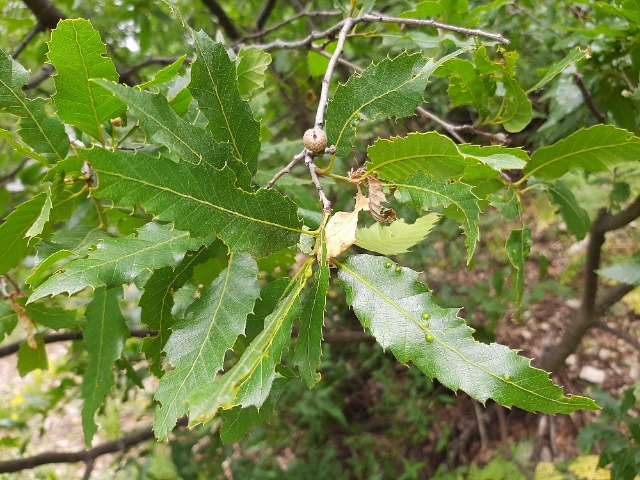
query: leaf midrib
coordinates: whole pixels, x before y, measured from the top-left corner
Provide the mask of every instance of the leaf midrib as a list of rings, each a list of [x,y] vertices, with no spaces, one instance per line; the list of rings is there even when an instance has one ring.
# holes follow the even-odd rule
[[[218,312],[221,306],[223,301],[226,297],[233,261],[235,255],[232,251],[230,255],[228,265],[217,304],[211,317],[208,328],[196,356],[193,360],[189,369],[183,377],[181,384],[175,392],[173,399],[168,403],[163,405],[163,410],[168,411],[170,406],[174,405],[179,394],[183,389],[185,384],[190,377],[198,362],[202,355],[204,348],[209,342],[209,337],[212,329],[218,316]]]
[[[597,146],[576,151],[574,150],[568,153],[552,159],[536,167],[530,171],[526,175],[525,173],[524,179],[531,177],[536,171],[547,166],[551,164],[562,160],[568,157],[581,155],[582,154],[588,152],[610,148],[616,148],[631,144],[627,140],[627,142],[621,143],[602,145]],[[552,148],[553,146],[547,147]]]
[[[150,188],[157,189],[200,204],[208,206],[214,209],[246,220],[276,228],[298,233],[299,229],[294,228],[249,216],[243,214],[212,203],[203,199],[196,198],[196,197],[179,192],[170,188],[150,183],[138,178],[131,177],[111,171],[102,170],[103,173],[111,176],[141,184]],[[249,195],[253,195],[255,199],[255,194],[243,192]],[[102,171],[97,168],[96,172],[100,173]]]
[[[204,59],[205,55],[201,54],[201,58],[203,59],[203,63],[205,67],[213,88],[213,91],[219,103],[221,112],[228,130],[234,149],[237,154],[239,159],[243,160],[241,153],[237,145],[236,141],[235,136],[232,130],[222,101],[218,91],[218,88],[208,64]],[[199,51],[203,52],[202,46]],[[197,42],[199,46],[201,42]]]

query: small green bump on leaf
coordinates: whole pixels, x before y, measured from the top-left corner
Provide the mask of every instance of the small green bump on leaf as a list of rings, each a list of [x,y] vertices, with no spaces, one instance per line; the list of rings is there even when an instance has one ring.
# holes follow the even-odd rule
[[[502,377],[505,382],[510,382],[511,380],[510,376],[506,374],[504,374],[503,377]]]
[[[392,263],[390,262],[386,262],[385,264],[385,268],[390,268],[392,267]]]
[[[428,343],[432,343],[434,339],[433,335],[429,334],[427,335],[425,335],[425,339]]]
[[[422,316],[423,319],[428,320],[430,317],[431,316],[427,313],[423,313]]]
[[[396,266],[395,271],[397,273],[401,273],[402,271],[402,267],[398,266]]]

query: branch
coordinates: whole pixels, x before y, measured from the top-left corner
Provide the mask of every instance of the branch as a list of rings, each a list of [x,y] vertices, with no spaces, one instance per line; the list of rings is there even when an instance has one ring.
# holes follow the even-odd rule
[[[286,174],[291,172],[292,169],[301,161],[305,158],[306,150],[307,149],[303,149],[299,154],[295,155],[290,163],[285,167],[275,174],[273,178],[269,181],[265,188],[266,189],[270,189],[277,181],[280,178]]]
[[[25,4],[31,11],[44,28],[49,29],[54,29],[60,20],[68,18],[48,0],[23,0]]]
[[[384,23],[393,23],[403,25],[410,25],[431,27],[454,32],[467,36],[473,36],[482,37],[496,41],[502,44],[507,45],[511,42],[501,35],[486,32],[476,29],[470,29],[442,23],[427,19],[390,17],[390,16],[367,14],[357,19],[359,24],[360,22],[375,23],[379,22]]]
[[[22,41],[18,46],[11,56],[14,60],[17,58],[27,45],[37,34],[45,30],[43,24],[38,20]]]
[[[594,326],[597,328],[601,329],[610,333],[626,342],[640,352],[640,343],[637,339],[626,333],[611,327],[603,322],[597,322]]]
[[[595,104],[591,93],[586,86],[581,75],[577,74],[574,74],[573,79],[574,82],[578,87],[586,104],[599,123],[603,124],[606,123],[606,118],[604,114],[599,110]]]
[[[330,213],[332,208],[331,203],[324,192],[321,184],[319,178],[317,171],[317,167],[313,161],[312,155],[308,151],[305,155],[305,163],[309,169],[312,181],[318,192],[318,196],[323,206],[323,211]]]
[[[46,344],[75,340],[79,340],[83,339],[83,334],[79,331],[72,331],[68,332],[54,333],[43,336],[42,341]],[[19,341],[0,348],[0,358],[2,358],[17,353],[23,342]],[[129,332],[131,337],[140,338],[144,338],[148,336],[153,336],[157,335],[157,332],[146,329],[133,329]]]
[[[569,325],[558,343],[545,351],[542,360],[542,366],[545,370],[554,371],[563,365],[567,357],[577,349],[582,339],[589,329],[598,323],[600,316],[610,307],[618,301],[631,290],[634,286],[623,284],[614,287],[601,296],[598,296],[598,276],[597,271],[600,266],[603,246],[605,242],[605,236],[607,232],[619,229],[624,227],[640,216],[640,195],[634,201],[623,210],[616,214],[610,214],[605,209],[601,209],[593,223],[590,234],[586,254],[585,277],[580,313]]]
[[[141,69],[151,65],[157,64],[166,66],[171,64],[181,57],[173,56],[175,57],[150,57],[136,64],[134,64],[128,67],[117,67],[118,74],[122,77],[127,77],[138,72]],[[185,61],[190,62],[190,59],[186,58]]]
[[[375,339],[370,335],[363,332],[351,331],[343,331],[339,332],[326,332],[323,339],[329,343],[343,344],[348,343],[361,342],[374,343]],[[82,332],[76,331],[67,332],[53,333],[42,337],[44,344],[48,344],[68,341],[83,340]],[[19,341],[0,348],[0,358],[12,355],[18,352],[20,347],[23,342]],[[145,329],[131,329],[130,336],[136,338],[144,338],[158,335],[156,331]]]
[[[354,24],[354,19],[348,17],[344,22],[342,27],[339,32],[338,39],[335,50],[330,59],[322,82],[321,94],[318,105],[315,122],[316,126],[322,129],[324,126],[324,118],[325,112],[328,102],[328,95],[331,78],[337,62],[344,48],[347,34]]]
[[[229,38],[233,40],[239,39],[241,35],[236,28],[234,23],[227,15],[220,5],[218,4],[216,0],[202,0],[203,3],[218,20],[220,26],[224,31]]]
[[[323,341],[336,345],[356,343],[375,343],[376,339],[371,335],[365,332],[357,331],[339,331],[335,332],[323,332]]]
[[[335,10],[333,11],[303,11],[268,28],[255,32],[247,34],[230,45],[232,48],[236,48],[241,43],[249,39],[260,38],[280,29],[289,24],[301,18],[308,17],[308,18],[338,16],[342,15],[342,11]]]
[[[256,21],[256,26],[260,31],[264,26],[268,20],[275,6],[277,0],[267,0],[264,5]]]
[[[147,427],[134,433],[124,436],[119,439],[104,443],[88,450],[81,450],[70,452],[46,452],[33,456],[19,459],[0,462],[0,473],[8,473],[20,471],[37,467],[43,465],[57,463],[69,463],[84,462],[90,465],[93,460],[102,455],[124,451],[136,445],[155,438],[151,427]],[[187,425],[188,421],[187,417],[183,417],[177,422],[177,426],[183,427]]]
[[[432,20],[391,17],[380,15],[366,15],[356,18],[348,18],[323,31],[315,31],[302,39],[291,41],[285,41],[278,39],[266,44],[256,45],[254,47],[268,51],[276,49],[292,49],[304,47],[309,48],[313,42],[319,39],[328,38],[332,37],[341,29],[345,22],[349,21],[354,26],[360,23],[375,23],[379,22],[431,27],[437,28],[463,34],[469,36],[477,36],[487,38],[503,44],[508,44],[511,42],[499,34],[494,34],[475,29],[469,29],[441,23]]]
[[[630,223],[640,217],[640,195],[635,200],[624,209],[616,214],[612,214],[604,213],[596,226],[603,232],[607,232],[623,228]]]
[[[42,66],[32,75],[27,83],[23,88],[23,90],[28,90],[36,87],[52,75],[55,69],[51,64],[47,63]]]
[[[627,294],[636,288],[636,285],[624,284],[619,284],[610,288],[598,298],[595,305],[597,314],[601,315],[612,306],[623,298]]]
[[[3,187],[7,184],[14,180],[16,176],[25,166],[28,163],[29,159],[28,157],[24,157],[18,165],[12,171],[5,175],[0,178],[0,187]]]

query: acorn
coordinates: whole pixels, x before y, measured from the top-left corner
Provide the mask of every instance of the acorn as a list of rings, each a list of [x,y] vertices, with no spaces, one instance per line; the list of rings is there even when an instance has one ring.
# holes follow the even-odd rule
[[[320,127],[316,126],[316,127],[309,129],[304,133],[303,138],[303,142],[305,147],[312,152],[317,154],[318,153],[324,152],[327,146],[327,142],[328,142],[326,133]]]

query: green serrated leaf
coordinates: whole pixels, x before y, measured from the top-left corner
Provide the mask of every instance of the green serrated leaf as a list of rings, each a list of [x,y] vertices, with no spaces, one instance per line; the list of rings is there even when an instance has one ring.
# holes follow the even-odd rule
[[[43,192],[45,195],[45,199],[41,211],[25,234],[25,237],[29,238],[29,239],[37,236],[41,234],[47,222],[48,222],[52,207],[52,199],[51,190],[47,188],[47,192]]]
[[[419,218],[412,224],[407,224],[402,218],[396,221],[387,226],[383,226],[378,222],[369,227],[365,228],[360,228],[356,230],[356,245],[367,250],[385,255],[395,255],[409,252],[409,249],[425,239],[441,217],[437,214],[429,214]]]
[[[55,330],[64,329],[77,329],[77,322],[76,318],[77,314],[77,310],[67,310],[58,307],[39,304],[30,304],[25,307],[28,317],[41,325]]]
[[[304,303],[300,319],[300,326],[294,354],[294,362],[307,385],[310,389],[319,381],[321,377],[317,370],[320,365],[322,352],[322,331],[324,323],[324,316],[326,305],[326,298],[329,285],[330,274],[326,259],[327,251],[324,241],[324,229],[317,238],[317,248],[322,248],[322,253],[319,257],[318,262],[319,266],[316,272],[313,285]]]
[[[234,251],[247,251],[256,256],[264,256],[296,244],[299,237],[301,223],[297,216],[297,206],[290,200],[274,190],[259,190],[255,193],[245,192],[234,187],[236,177],[229,168],[217,170],[200,165],[181,163],[177,164],[163,157],[157,158],[141,153],[133,155],[122,152],[111,152],[97,148],[89,150],[80,150],[79,155],[91,163],[98,175],[99,187],[91,191],[94,197],[111,199],[116,205],[126,207],[141,203],[161,220],[174,222],[176,228],[189,230],[193,236],[206,236],[214,232]]]
[[[220,431],[220,437],[223,443],[227,444],[238,441],[250,432],[253,427],[268,422],[278,399],[285,385],[290,382],[290,378],[280,377],[274,381],[269,397],[260,408],[253,406],[245,408],[238,406],[231,409],[222,411],[221,415],[224,423],[222,425]]]
[[[81,395],[84,401],[82,412],[82,421],[86,447],[91,445],[92,439],[97,430],[94,416],[103,403],[105,396],[109,394],[114,384],[114,376],[112,370],[115,361],[120,357],[125,342],[130,334],[124,318],[120,310],[119,303],[122,293],[122,287],[107,289],[102,287],[96,289],[93,300],[88,304],[85,313],[86,321],[82,327],[84,347],[89,354],[89,358],[83,381]]]
[[[640,259],[636,259],[629,262],[621,263],[596,271],[599,275],[614,281],[631,285],[640,285]]]
[[[262,50],[251,48],[243,48],[238,53],[236,71],[237,73],[238,87],[241,98],[246,101],[250,99],[254,91],[262,89],[266,78],[265,72],[271,63],[271,54]]]
[[[302,273],[288,291],[288,295],[279,302],[276,308],[264,321],[264,328],[246,349],[238,361],[228,372],[209,383],[200,385],[189,393],[188,399],[191,423],[205,422],[214,417],[220,408],[228,409],[238,405],[248,406],[253,405],[260,406],[268,394],[275,376],[275,364],[279,361],[282,350],[290,339],[292,323],[299,310],[299,296],[305,284],[306,273]],[[309,269],[307,264],[305,272]]]
[[[387,186],[396,188],[395,197],[398,201],[406,203],[414,209],[427,210],[438,205],[446,207],[453,206],[458,214],[463,218],[462,224],[466,237],[465,243],[468,251],[467,262],[472,258],[479,235],[477,223],[480,213],[480,209],[478,205],[478,199],[473,193],[470,186],[460,182],[452,183],[439,183],[423,173],[419,173],[404,181],[391,183]]]
[[[57,73],[53,76],[56,89],[53,99],[58,110],[58,116],[67,123],[76,127],[104,144],[102,125],[111,119],[121,116],[126,107],[124,103],[107,92],[100,86],[89,81],[98,78],[117,82],[119,78],[113,61],[106,56],[106,46],[102,42],[99,34],[87,19],[68,19],[59,22],[57,28],[52,31],[48,54],[49,61],[55,68]]]
[[[462,155],[452,140],[447,137],[436,132],[428,132],[426,133],[412,133],[405,137],[397,137],[390,139],[379,139],[367,150],[370,160],[367,164],[368,173],[376,173],[381,179],[396,180],[407,178],[419,172],[424,172],[440,181],[461,176],[465,168],[480,163],[476,160]]]
[[[202,244],[202,240],[190,238],[189,233],[175,230],[153,223],[149,223],[138,230],[138,234],[122,238],[105,237],[86,257],[68,263],[62,272],[54,275],[35,288],[28,301],[31,302],[49,295],[53,296],[65,292],[71,295],[89,286],[96,288],[103,286],[108,288],[131,283],[143,270],[154,270],[169,265],[174,266],[181,261],[186,251],[197,248]]]
[[[188,411],[185,400],[193,389],[215,382],[216,375],[222,368],[225,354],[245,330],[247,316],[252,310],[260,291],[257,280],[258,270],[256,262],[246,253],[232,253],[227,268],[210,287],[203,290],[200,297],[188,309],[186,318],[177,322],[165,347],[168,359],[176,368],[161,378],[155,397],[161,404],[156,412],[153,430],[157,438],[164,439],[170,434],[178,419]]]
[[[330,144],[336,145],[336,155],[343,157],[348,154],[354,143],[357,123],[362,120],[372,121],[379,115],[402,117],[411,116],[413,112],[424,100],[423,96],[425,87],[429,77],[442,63],[469,49],[461,49],[434,62],[431,58],[428,62],[419,54],[410,54],[404,53],[393,59],[388,58],[368,67],[360,74],[353,75],[344,85],[340,85],[328,106],[326,130]]]
[[[28,147],[16,141],[13,137],[12,133],[4,129],[0,128],[0,138],[4,139],[12,145],[16,151],[23,155],[27,157],[32,158],[46,165],[49,165],[49,160],[43,156],[34,151]]]
[[[515,277],[513,280],[514,289],[515,293],[514,298],[514,302],[519,310],[524,292],[525,277],[524,262],[528,259],[532,242],[530,229],[526,227],[520,229],[512,230],[506,242],[505,248],[510,262],[514,268],[515,272]]]
[[[559,74],[568,66],[584,58],[588,55],[588,49],[583,51],[580,47],[574,47],[567,55],[566,57],[547,68],[543,77],[535,85],[528,89],[526,93],[529,94],[543,87]]]
[[[257,172],[257,160],[260,149],[260,125],[253,117],[249,104],[242,100],[238,88],[235,63],[230,60],[223,45],[215,42],[202,31],[198,32],[190,30],[195,44],[197,58],[191,68],[191,81],[189,85],[189,90],[198,103],[200,109],[208,120],[207,128],[217,142],[227,142],[231,144],[235,156],[244,163],[252,176]]]
[[[34,340],[36,344],[36,349],[32,348],[27,341],[23,342],[20,346],[17,353],[17,367],[19,375],[23,377],[32,371],[39,369],[44,370],[48,369],[48,360],[42,334],[34,334]]]
[[[558,178],[574,168],[584,169],[588,172],[599,172],[610,171],[612,167],[624,162],[637,161],[640,156],[640,138],[625,130],[609,125],[596,125],[590,128],[582,129],[550,146],[537,149],[532,155],[530,161],[524,169],[525,179],[532,176],[548,180]]]
[[[140,125],[147,135],[150,142],[157,142],[174,152],[185,161],[198,165],[202,163],[220,169],[228,164],[239,179],[239,186],[245,187],[250,184],[250,175],[246,167],[233,157],[230,145],[216,142],[211,133],[191,124],[176,114],[169,104],[165,96],[160,93],[153,94],[110,82],[102,81],[95,82],[112,92],[127,103],[128,107],[137,115]]]
[[[47,101],[41,98],[30,100],[25,97],[22,88],[27,82],[29,77],[28,71],[0,49],[0,112],[6,112],[21,117],[19,134],[23,141],[49,162],[61,160],[65,158],[69,150],[69,139],[64,129],[64,125],[59,118],[48,115],[46,111]]]
[[[18,206],[16,210],[10,214],[0,226],[0,238],[3,240],[0,243],[0,274],[4,274],[17,265],[27,254],[30,250],[29,243],[29,239],[25,236],[42,213],[43,209],[48,197],[46,192],[42,192],[30,200]]]
[[[156,73],[152,79],[137,86],[140,89],[146,89],[167,83],[171,81],[176,77],[182,66],[186,57],[186,54],[177,59],[169,65],[163,68]]]
[[[5,337],[11,334],[17,325],[18,319],[17,313],[12,307],[11,302],[4,302],[0,304],[0,344],[5,338]]]
[[[480,113],[482,117],[486,117],[489,113],[489,106],[487,102],[492,98],[495,91],[495,85],[490,82],[483,82],[471,61],[455,58],[449,60],[440,67],[436,73],[440,76],[447,76],[449,80],[448,94],[451,99],[453,106],[471,105]]]
[[[218,241],[210,245],[202,247],[198,251],[188,252],[183,259],[175,268],[167,267],[156,270],[146,282],[139,303],[141,310],[141,321],[158,334],[143,340],[142,350],[150,363],[149,369],[158,377],[162,376],[162,366],[161,355],[170,333],[170,329],[174,322],[172,311],[174,304],[173,295],[179,289],[191,278],[195,266],[226,250],[222,242]]]
[[[367,255],[350,256],[344,263],[338,262],[340,280],[349,303],[365,328],[369,329],[383,348],[388,348],[401,363],[413,362],[423,373],[455,391],[460,389],[482,403],[491,398],[507,407],[515,406],[529,411],[551,413],[568,413],[581,409],[594,410],[599,408],[592,399],[577,396],[565,397],[561,388],[552,383],[547,372],[530,367],[530,361],[504,345],[479,343],[472,338],[472,331],[457,314],[457,310],[438,307],[426,285],[417,281],[419,273],[407,268],[393,268],[394,264],[386,258]]]
[[[511,148],[500,146],[482,146],[467,144],[461,144],[456,146],[462,155],[474,158],[487,165],[497,172],[510,169],[523,169],[529,159],[528,153],[520,148]]]
[[[506,92],[504,100],[504,107],[500,115],[500,121],[507,132],[514,133],[522,131],[531,121],[533,115],[532,104],[520,85],[510,76],[503,76],[502,81]]]
[[[510,187],[501,195],[493,195],[489,197],[491,205],[506,219],[511,220],[521,214],[521,206],[515,188]]]
[[[549,194],[553,203],[558,207],[558,210],[569,230],[578,240],[582,240],[590,230],[591,226],[591,222],[587,212],[578,204],[576,198],[568,187],[558,180],[552,183],[550,182],[536,182],[531,185],[541,185]]]

